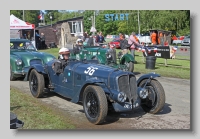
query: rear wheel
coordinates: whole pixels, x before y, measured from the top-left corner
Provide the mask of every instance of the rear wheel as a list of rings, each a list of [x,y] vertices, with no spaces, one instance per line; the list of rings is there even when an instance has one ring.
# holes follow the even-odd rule
[[[43,96],[45,84],[44,80],[44,76],[36,71],[37,70],[33,69],[30,74],[29,81],[29,85],[31,93],[34,97],[39,98]]]
[[[157,113],[162,110],[163,106],[164,108],[165,100],[165,92],[162,86],[159,81],[158,81],[154,79],[150,81],[151,82],[147,84],[145,88],[146,88],[148,93],[148,97],[145,99],[141,101],[141,106],[145,112],[147,112],[153,114]],[[143,87],[145,84],[147,80],[148,79],[143,80],[139,85],[141,87]]]
[[[105,93],[101,87],[92,85],[88,85],[84,91],[83,96],[83,106],[85,114],[87,118],[91,123],[95,124],[99,124],[103,123],[107,115],[108,109],[107,99]]]

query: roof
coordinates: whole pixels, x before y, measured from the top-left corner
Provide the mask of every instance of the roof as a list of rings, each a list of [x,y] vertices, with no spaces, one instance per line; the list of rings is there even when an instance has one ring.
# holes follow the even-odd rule
[[[76,20],[83,19],[83,16],[79,17],[63,20],[55,22],[57,23],[52,24],[53,25],[59,24],[65,22],[72,21]],[[50,25],[40,26],[35,29],[37,29],[45,27],[47,27],[51,26],[51,24]]]

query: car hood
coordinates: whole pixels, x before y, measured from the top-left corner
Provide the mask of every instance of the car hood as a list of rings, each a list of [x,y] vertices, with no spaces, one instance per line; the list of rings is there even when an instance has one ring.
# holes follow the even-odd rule
[[[98,64],[79,64],[81,65],[77,66],[75,70],[73,71],[79,74],[83,74],[87,75],[91,77],[96,77],[107,78],[112,74],[110,73],[114,73],[116,74],[122,71],[115,68],[110,67],[110,66]],[[89,69],[94,69],[94,72],[89,72],[88,73]],[[92,74],[89,74],[90,73]]]
[[[18,50],[14,51],[10,51],[10,55],[14,55],[16,56],[23,61],[24,66],[30,66],[30,60],[35,59],[41,59],[43,63],[46,63],[51,60],[55,58],[53,55],[47,53],[34,51]]]

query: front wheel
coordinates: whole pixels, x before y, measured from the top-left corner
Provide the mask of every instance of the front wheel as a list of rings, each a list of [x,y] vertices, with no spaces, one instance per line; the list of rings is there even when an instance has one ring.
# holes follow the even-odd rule
[[[44,80],[44,76],[36,71],[37,70],[33,69],[30,74],[29,81],[29,85],[31,93],[35,98],[39,98],[43,96],[45,84]]]
[[[164,89],[160,83],[160,82],[155,79],[153,79],[146,85],[145,89],[147,89],[148,95],[148,97],[147,98],[142,100],[141,102],[141,106],[145,112],[147,112],[153,114],[157,113],[162,110],[163,106],[164,108],[165,100],[165,93]],[[139,87],[143,87],[145,84],[147,80],[148,79],[143,80],[139,85]]]
[[[134,70],[134,64],[131,60],[130,62],[125,62],[125,64],[127,67],[128,71],[133,72]]]
[[[12,71],[12,66],[10,66],[10,81],[14,81],[15,79],[14,75]]]
[[[89,121],[94,124],[99,124],[103,123],[107,115],[108,109],[107,99],[105,93],[101,87],[93,85],[88,85],[84,91],[83,96],[83,108],[86,116]]]

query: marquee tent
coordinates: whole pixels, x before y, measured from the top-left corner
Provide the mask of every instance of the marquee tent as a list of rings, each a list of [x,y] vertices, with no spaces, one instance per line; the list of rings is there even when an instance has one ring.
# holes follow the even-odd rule
[[[10,15],[10,29],[35,29],[35,25],[24,21],[19,19],[20,18],[15,17],[12,13],[12,15]]]
[[[24,21],[18,18],[12,14],[11,16],[10,14],[10,30],[27,30],[28,29],[33,30],[33,35],[34,37],[32,38],[35,38],[35,25]],[[34,45],[35,47],[35,41],[32,41],[32,42]]]

